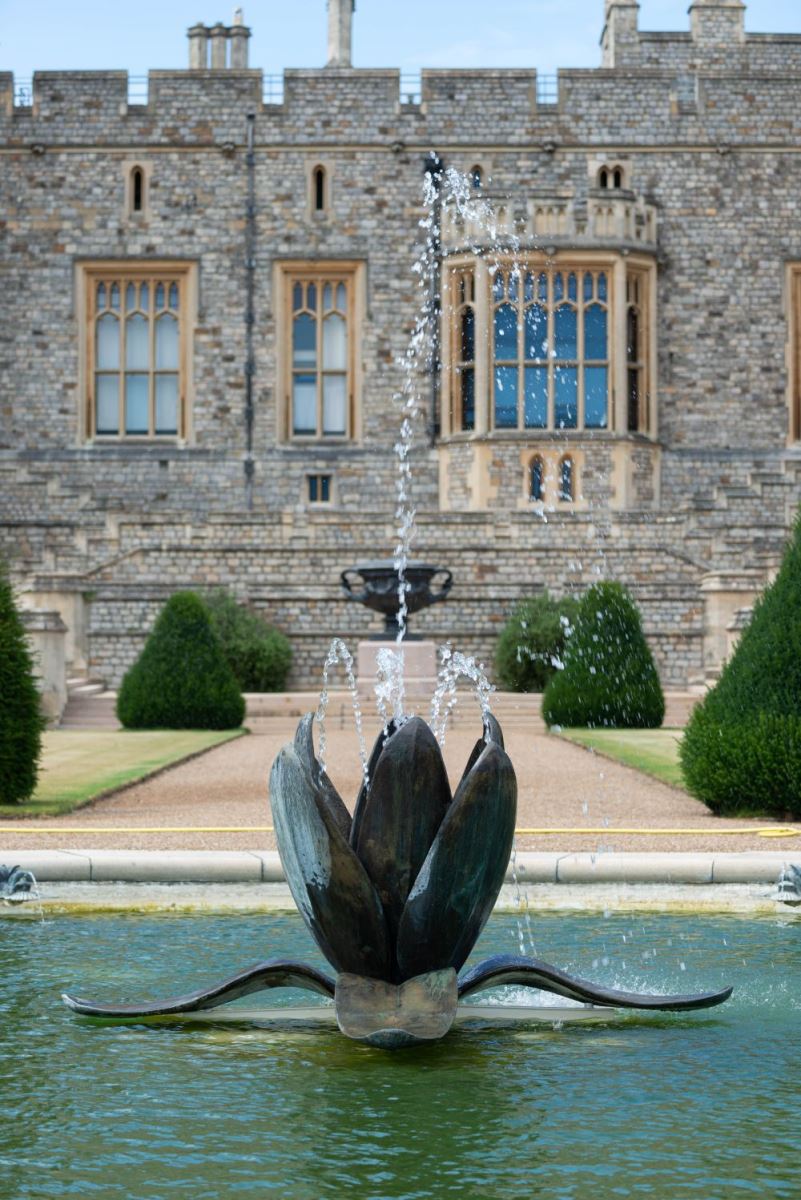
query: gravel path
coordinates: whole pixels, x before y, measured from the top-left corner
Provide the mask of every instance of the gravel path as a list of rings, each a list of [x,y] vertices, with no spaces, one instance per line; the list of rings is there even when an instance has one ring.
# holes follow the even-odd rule
[[[541,724],[516,722],[505,729],[506,743],[516,767],[519,787],[518,828],[567,828],[575,832],[519,836],[519,848],[563,851],[582,850],[651,851],[774,850],[797,845],[799,839],[765,839],[755,832],[772,824],[768,821],[731,821],[712,817],[702,805],[684,793],[545,732]],[[27,848],[72,849],[85,848],[241,850],[275,848],[274,837],[268,832],[145,832],[147,828],[272,825],[266,793],[269,770],[277,751],[294,735],[295,719],[275,718],[261,722],[259,730],[120,793],[65,816],[41,822],[59,833],[19,834],[0,826],[2,850]],[[328,766],[331,776],[349,805],[359,786],[359,760],[355,731],[333,727],[329,732]],[[457,781],[476,738],[476,729],[466,723],[449,731],[444,752],[452,783]],[[615,828],[640,829],[674,828],[698,830],[691,836],[635,835],[615,832]],[[369,745],[378,730],[374,725],[367,730]],[[731,828],[750,832],[731,835]],[[94,832],[68,832],[78,827]]]

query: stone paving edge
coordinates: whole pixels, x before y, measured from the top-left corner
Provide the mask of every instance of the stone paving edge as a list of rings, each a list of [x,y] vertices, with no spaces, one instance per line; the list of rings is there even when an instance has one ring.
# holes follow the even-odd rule
[[[751,852],[648,852],[608,853],[520,852],[507,872],[507,882],[552,884],[659,883],[710,885],[717,884],[777,882],[784,866],[793,860],[793,852],[755,851]],[[0,847],[0,864],[17,865],[32,871],[41,882],[216,883],[282,883],[285,879],[277,851],[246,851],[33,850],[5,851]]]

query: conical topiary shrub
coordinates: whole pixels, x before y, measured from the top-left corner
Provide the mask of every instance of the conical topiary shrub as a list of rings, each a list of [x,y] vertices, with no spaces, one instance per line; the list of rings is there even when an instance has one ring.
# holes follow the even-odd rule
[[[755,607],[753,616],[730,660],[725,664],[720,680],[693,712],[681,744],[680,757],[687,787],[717,813],[801,817],[801,522],[797,522],[777,578]]]
[[[184,592],[172,596],[160,614],[139,658],[125,676],[117,699],[117,714],[124,727],[132,729],[190,729],[213,730],[237,728],[242,724],[246,708],[239,687],[211,625],[206,607],[196,593]]]
[[[548,685],[543,700],[543,716],[548,724],[577,727],[658,728],[664,717],[664,698],[655,665],[642,630],[639,613],[628,591],[618,583],[604,582],[591,587],[581,600],[573,634],[566,640],[563,670],[556,673]]]
[[[20,617],[16,608],[10,583],[4,571],[0,567],[0,804],[21,803],[31,796],[36,787],[44,721],[41,714],[39,693],[35,682],[33,662]]]

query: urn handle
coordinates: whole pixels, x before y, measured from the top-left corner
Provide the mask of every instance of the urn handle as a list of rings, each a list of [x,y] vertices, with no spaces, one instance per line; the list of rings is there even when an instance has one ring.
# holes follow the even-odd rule
[[[453,582],[453,576],[451,571],[444,569],[436,573],[438,574],[431,579],[441,575],[445,576],[444,580],[440,586],[440,591],[436,593],[432,590],[430,593],[432,599],[432,603],[438,603],[445,600],[449,594],[451,590]]]
[[[367,588],[363,586],[361,591],[355,591],[349,577],[352,576],[357,579],[361,579],[360,573],[355,569],[351,568],[346,570],[341,573],[341,585],[343,593],[347,599],[361,603],[365,603],[369,595]]]

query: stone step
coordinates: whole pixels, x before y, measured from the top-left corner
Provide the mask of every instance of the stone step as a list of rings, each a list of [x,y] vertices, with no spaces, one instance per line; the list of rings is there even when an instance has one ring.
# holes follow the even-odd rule
[[[115,730],[120,728],[116,715],[116,693],[107,690],[99,680],[68,688],[68,699],[60,724],[61,729],[111,729]]]

